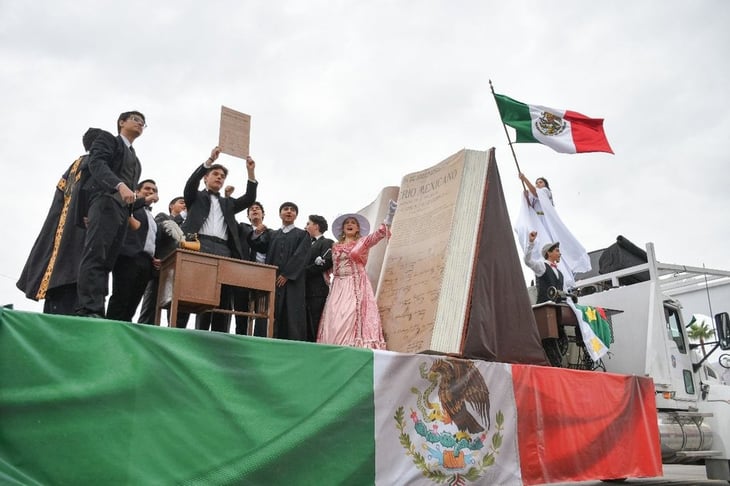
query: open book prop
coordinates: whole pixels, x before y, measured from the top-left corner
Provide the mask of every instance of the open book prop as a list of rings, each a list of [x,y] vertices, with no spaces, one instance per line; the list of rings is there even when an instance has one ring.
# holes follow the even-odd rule
[[[487,152],[464,149],[432,167],[406,176],[402,179],[392,231],[378,275],[377,300],[389,351],[450,354],[464,357],[515,363],[547,364],[529,299],[497,168],[493,148]],[[368,265],[379,265],[374,258]]]

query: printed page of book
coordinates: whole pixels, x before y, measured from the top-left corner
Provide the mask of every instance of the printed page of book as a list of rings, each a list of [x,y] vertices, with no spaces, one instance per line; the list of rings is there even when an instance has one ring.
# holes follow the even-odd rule
[[[425,170],[407,175],[403,178],[399,195],[398,207],[392,227],[392,236],[386,250],[384,266],[377,294],[378,305],[389,350],[404,352],[421,352],[425,351],[454,352],[459,350],[433,350],[432,341],[443,277],[464,173],[465,151],[462,150],[436,165]],[[454,325],[464,326],[461,322]]]

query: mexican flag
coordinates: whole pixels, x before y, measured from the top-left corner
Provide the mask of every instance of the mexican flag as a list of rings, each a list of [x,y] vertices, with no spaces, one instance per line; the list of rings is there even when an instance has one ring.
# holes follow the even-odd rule
[[[452,485],[485,484],[516,485],[619,477],[660,476],[662,472],[653,384],[649,378],[552,368],[370,350],[79,318],[0,310],[0,483],[15,485],[41,484],[322,485]]]
[[[503,95],[494,94],[503,123],[516,129],[516,143],[542,143],[561,153],[605,152],[613,153],[603,129],[603,119],[594,119],[573,111],[557,109],[536,105],[525,104]]]

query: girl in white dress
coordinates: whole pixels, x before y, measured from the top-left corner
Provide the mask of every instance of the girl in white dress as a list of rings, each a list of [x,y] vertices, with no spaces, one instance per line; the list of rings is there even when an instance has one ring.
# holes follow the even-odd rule
[[[536,248],[542,248],[543,244],[560,242],[561,256],[559,267],[564,276],[566,290],[575,285],[574,274],[590,271],[591,267],[590,258],[585,249],[567,228],[560,218],[554,206],[552,194],[547,180],[543,177],[537,178],[534,186],[523,173],[519,173],[519,177],[527,187],[522,201],[522,205],[515,229],[519,241],[524,253],[529,243],[529,235],[532,230],[537,232]]]

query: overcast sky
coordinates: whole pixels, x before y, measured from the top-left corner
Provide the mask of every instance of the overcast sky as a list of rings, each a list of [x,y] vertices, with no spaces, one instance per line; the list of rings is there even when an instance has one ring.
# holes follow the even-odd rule
[[[512,221],[519,208],[521,187],[489,86],[520,101],[571,110],[605,120],[605,132],[616,154],[564,155],[533,143],[514,146],[522,169],[531,178],[549,178],[559,213],[588,251],[609,246],[620,233],[640,246],[654,241],[659,261],[729,269],[730,91],[727,86],[730,69],[730,3],[724,0],[584,2],[504,1],[174,1],[0,0],[0,91],[3,102],[0,148],[5,176],[0,182],[5,227],[0,254],[0,303],[14,303],[17,309],[40,310],[41,305],[25,299],[14,285],[47,212],[58,177],[82,153],[81,136],[90,125],[114,131],[118,113],[132,109],[145,113],[149,127],[135,145],[143,166],[143,177],[157,180],[161,197],[155,211],[164,211],[170,198],[180,194],[188,176],[217,143],[220,106],[225,105],[252,115],[251,150],[268,223],[276,228],[279,204],[287,199],[299,203],[301,227],[312,212],[332,217],[368,205],[385,185],[399,185],[404,174],[430,167],[463,147],[484,150],[494,146]],[[223,155],[219,161],[230,167],[228,182],[243,190],[245,183],[244,161]]]

